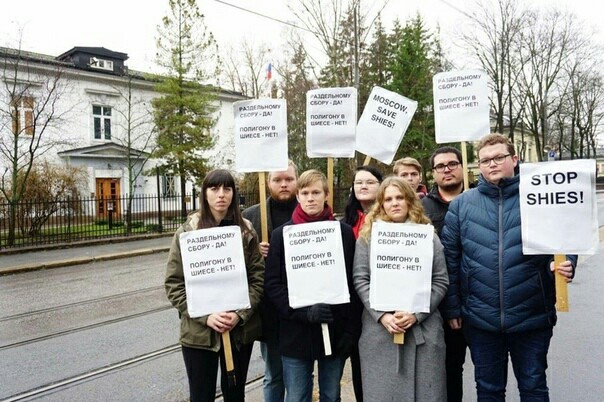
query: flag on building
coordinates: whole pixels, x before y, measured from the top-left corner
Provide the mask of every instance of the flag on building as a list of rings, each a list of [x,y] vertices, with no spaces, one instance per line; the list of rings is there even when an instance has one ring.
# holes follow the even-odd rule
[[[267,80],[270,80],[272,77],[272,65],[273,64],[269,63],[268,64],[266,72],[266,76]]]

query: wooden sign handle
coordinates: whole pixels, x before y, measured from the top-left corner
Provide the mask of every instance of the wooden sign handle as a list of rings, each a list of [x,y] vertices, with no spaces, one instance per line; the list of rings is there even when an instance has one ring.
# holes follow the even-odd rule
[[[236,378],[234,370],[234,364],[233,360],[231,343],[230,338],[230,331],[226,331],[222,333],[222,340],[225,359],[226,368],[229,386],[236,386]]]
[[[334,207],[333,201],[334,197],[334,161],[333,157],[328,157],[327,160],[327,176],[328,188],[329,192],[327,201],[329,206],[333,209]]]
[[[363,163],[363,167],[364,166],[370,165],[369,164],[371,160],[371,157],[370,156],[366,156],[366,157]]]
[[[405,333],[399,333],[393,335],[393,340],[395,344],[404,344]]]
[[[330,356],[332,354],[330,338],[328,324],[326,323],[322,323],[321,325],[325,354],[326,356]]]
[[[261,237],[261,242],[269,242],[268,235],[267,210],[266,209],[266,181],[265,172],[260,172],[258,173],[260,200],[260,207],[261,229],[261,233],[257,234]]]
[[[463,169],[463,173],[464,191],[467,191],[469,188],[469,183],[468,162],[467,149],[466,142],[462,140],[461,144],[462,164]]]
[[[568,299],[568,285],[564,276],[558,273],[558,266],[566,260],[566,255],[562,254],[557,254],[554,256],[555,274],[556,302],[557,311],[562,312],[569,312]]]

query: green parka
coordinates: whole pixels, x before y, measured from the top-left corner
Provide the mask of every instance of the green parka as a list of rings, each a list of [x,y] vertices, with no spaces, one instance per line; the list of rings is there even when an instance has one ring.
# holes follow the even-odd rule
[[[201,215],[197,212],[190,215],[187,220],[176,232],[173,238],[168,258],[165,280],[165,288],[169,301],[179,312],[181,322],[180,329],[180,342],[183,346],[218,351],[221,347],[221,334],[207,326],[208,315],[197,318],[192,318],[188,315],[185,288],[185,282],[181,256],[179,237],[181,233],[197,229]],[[250,231],[242,236],[251,308],[235,311],[240,318],[239,324],[231,331],[231,340],[238,349],[241,344],[248,344],[261,337],[261,320],[257,310],[263,294],[264,270],[264,260],[259,250],[257,237],[249,221],[244,220]]]

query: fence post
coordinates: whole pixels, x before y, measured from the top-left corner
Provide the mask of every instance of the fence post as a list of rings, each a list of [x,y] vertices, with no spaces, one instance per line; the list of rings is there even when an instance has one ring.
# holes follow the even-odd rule
[[[158,228],[160,233],[163,232],[162,216],[161,205],[161,190],[160,181],[159,170],[160,169],[156,168],[157,193],[158,211]]]
[[[192,191],[192,208],[194,212],[197,208],[196,207],[196,191],[195,186],[193,186]]]

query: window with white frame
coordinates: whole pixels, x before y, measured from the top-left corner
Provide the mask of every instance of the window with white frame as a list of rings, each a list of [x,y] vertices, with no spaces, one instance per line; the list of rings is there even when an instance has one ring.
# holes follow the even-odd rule
[[[93,105],[93,121],[94,139],[103,140],[111,140],[111,116],[112,112],[111,107],[105,106]]]
[[[90,67],[104,70],[113,71],[113,61],[101,59],[95,58],[97,57],[91,57],[89,63]]]
[[[175,176],[171,175],[164,175],[163,180],[163,196],[166,197],[172,197],[176,195],[176,183]]]
[[[23,95],[19,96],[13,96],[11,103],[11,109],[13,133],[17,135],[23,134],[31,136],[34,132],[34,116],[33,112],[34,106],[34,99],[32,96]]]

